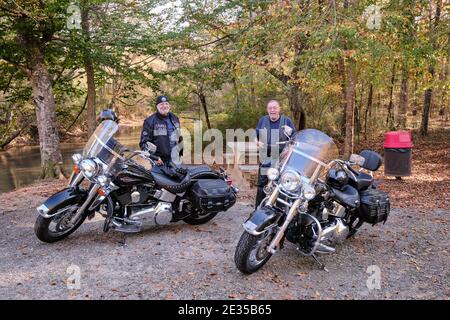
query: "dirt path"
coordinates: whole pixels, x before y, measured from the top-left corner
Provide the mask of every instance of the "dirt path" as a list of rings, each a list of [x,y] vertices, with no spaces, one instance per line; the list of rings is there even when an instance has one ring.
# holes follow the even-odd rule
[[[239,203],[228,212],[220,214],[208,224],[196,227],[181,223],[165,227],[151,228],[139,234],[128,236],[125,247],[119,244],[120,234],[112,232],[106,234],[101,231],[102,220],[94,220],[85,224],[75,233],[65,240],[51,245],[39,242],[34,235],[33,226],[36,215],[34,208],[0,212],[0,298],[5,299],[124,299],[334,299],[448,299],[448,278],[449,274],[448,237],[449,213],[442,211],[429,212],[425,215],[405,209],[394,209],[386,225],[364,226],[359,234],[338,248],[338,253],[322,257],[330,272],[321,271],[311,259],[300,257],[293,244],[286,244],[285,249],[272,258],[260,272],[250,276],[244,276],[237,271],[233,261],[234,249],[242,231],[241,224],[251,211],[251,204]],[[381,274],[381,289],[368,290],[367,281],[370,274],[366,270],[373,265],[379,266]],[[80,268],[80,289],[69,289],[66,280]]]

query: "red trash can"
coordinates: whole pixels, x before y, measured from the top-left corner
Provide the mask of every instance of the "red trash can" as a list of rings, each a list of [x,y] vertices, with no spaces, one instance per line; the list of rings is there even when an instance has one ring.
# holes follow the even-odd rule
[[[390,132],[386,132],[385,136],[384,149],[384,171],[385,175],[389,175],[394,176],[399,179],[402,177],[411,175],[412,151],[413,146],[412,141],[412,136],[410,131],[394,131]]]

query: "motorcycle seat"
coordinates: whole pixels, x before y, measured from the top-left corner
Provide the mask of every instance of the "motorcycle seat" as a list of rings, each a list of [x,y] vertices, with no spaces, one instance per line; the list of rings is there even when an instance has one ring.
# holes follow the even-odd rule
[[[349,183],[355,188],[359,191],[365,190],[371,185],[373,181],[373,177],[366,173],[362,172],[354,172],[355,174],[356,180],[351,177],[350,175]]]
[[[161,188],[163,188],[172,193],[176,194],[185,192],[188,188],[190,184],[191,180],[190,175],[186,174],[182,180],[180,181],[174,178],[168,177],[163,171],[157,170],[152,170],[151,174],[156,184]]]
[[[358,207],[360,203],[360,196],[358,191],[353,187],[349,185],[345,185],[345,187],[340,190],[335,188],[332,188],[333,193],[334,193],[337,200],[342,204],[347,205],[354,208]]]
[[[206,165],[201,165],[189,166],[183,165],[181,167],[187,170],[189,175],[190,175],[191,179],[194,179],[200,176],[202,176],[202,178],[205,178],[205,174],[208,178],[217,178],[218,176],[217,172],[216,172],[210,167]]]

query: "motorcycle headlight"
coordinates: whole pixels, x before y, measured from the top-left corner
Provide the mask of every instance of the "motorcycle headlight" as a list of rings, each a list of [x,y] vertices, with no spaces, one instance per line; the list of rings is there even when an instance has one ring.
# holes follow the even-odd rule
[[[278,169],[274,168],[269,168],[267,171],[267,176],[269,180],[274,180],[278,178],[279,174],[279,173]]]
[[[297,172],[289,170],[289,171],[284,172],[281,176],[281,187],[285,190],[289,192],[294,192],[299,188],[301,184],[301,180],[300,176]]]
[[[307,184],[304,184],[303,189],[303,197],[307,200],[311,200],[316,196],[316,192],[314,188],[311,186]]]
[[[91,159],[86,159],[82,161],[81,160],[80,167],[83,173],[87,178],[91,178],[95,176],[98,172],[98,170],[99,168],[97,163]]]

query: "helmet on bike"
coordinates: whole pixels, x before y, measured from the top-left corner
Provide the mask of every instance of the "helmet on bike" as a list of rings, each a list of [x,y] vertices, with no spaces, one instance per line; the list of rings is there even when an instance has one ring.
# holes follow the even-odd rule
[[[97,122],[100,123],[104,121],[105,120],[110,120],[114,121],[118,123],[119,121],[119,119],[116,114],[112,109],[106,109],[101,111],[97,119]]]

